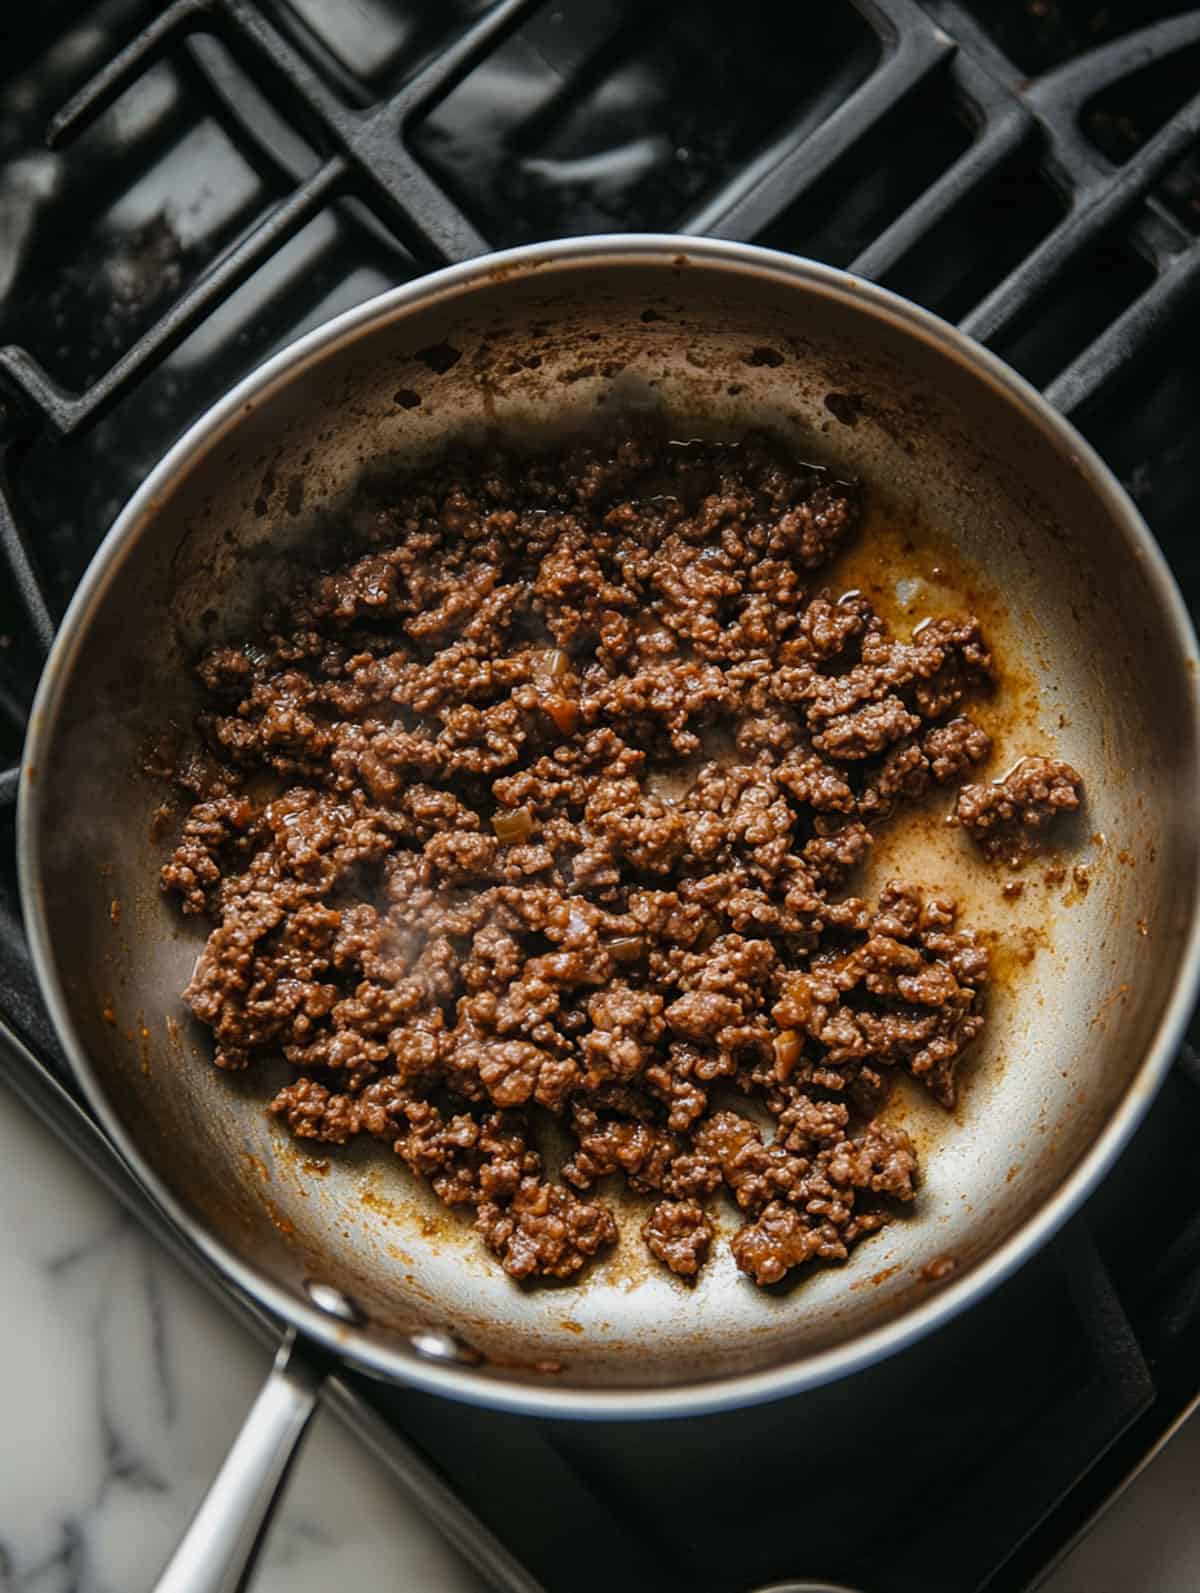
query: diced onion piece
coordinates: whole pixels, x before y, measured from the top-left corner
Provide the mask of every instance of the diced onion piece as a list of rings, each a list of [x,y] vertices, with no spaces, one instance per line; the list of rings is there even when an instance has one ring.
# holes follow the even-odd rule
[[[644,943],[641,936],[631,935],[618,937],[606,944],[605,948],[614,959],[619,962],[631,962],[636,960],[641,956],[644,949]]]
[[[542,655],[540,671],[546,678],[553,680],[560,679],[570,672],[570,661],[567,653],[560,649],[554,649]]]
[[[527,808],[522,807],[517,809],[493,815],[491,822],[497,839],[505,843],[522,840],[530,834],[533,826],[533,817]]]
[[[788,1029],[780,1032],[776,1037],[774,1043],[776,1062],[784,1077],[791,1073],[801,1058],[804,1043],[803,1036],[796,1030]]]
[[[569,735],[577,728],[580,712],[578,704],[571,700],[557,696],[544,699],[542,705],[562,735]]]

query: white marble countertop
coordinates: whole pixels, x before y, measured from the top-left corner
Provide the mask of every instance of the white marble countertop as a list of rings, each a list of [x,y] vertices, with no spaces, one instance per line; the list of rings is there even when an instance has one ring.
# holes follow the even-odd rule
[[[0,1090],[0,1204],[4,1212],[0,1281],[3,1362],[7,1370],[0,1448],[0,1589],[5,1593],[138,1593],[149,1588],[212,1477],[268,1367],[269,1353],[170,1259],[15,1099]],[[319,1415],[295,1471],[255,1583],[257,1593],[308,1593],[353,1586],[355,1593],[482,1593],[483,1582],[365,1450],[328,1413]],[[1045,1585],[1049,1593],[1200,1593],[1200,1513],[1193,1504],[1200,1467],[1200,1422],[1192,1421]]]

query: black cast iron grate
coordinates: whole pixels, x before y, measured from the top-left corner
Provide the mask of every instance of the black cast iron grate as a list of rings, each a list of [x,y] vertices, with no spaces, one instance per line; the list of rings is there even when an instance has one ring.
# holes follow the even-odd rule
[[[1200,11],[1164,20],[1028,82],[954,0],[851,0],[873,40],[874,58],[864,72],[851,51],[845,94],[814,124],[811,114],[785,127],[696,204],[658,219],[658,225],[810,251],[819,226],[811,208],[823,185],[837,183],[924,94],[947,112],[944,162],[895,215],[867,210],[857,223],[862,245],[841,262],[860,274],[912,291],[905,267],[974,199],[1003,204],[1002,175],[1024,159],[1059,199],[1059,217],[976,301],[962,306],[948,290],[945,306],[969,333],[1005,352],[1060,284],[1122,230],[1141,267],[1132,297],[1056,368],[1038,370],[1051,400],[1066,411],[1080,408],[1153,342],[1200,286],[1200,241],[1153,192],[1200,133],[1200,93],[1190,99],[1125,162],[1114,164],[1081,130],[1083,108],[1118,82],[1200,42]],[[463,165],[492,179],[486,151],[454,137],[454,92],[548,8],[544,0],[500,0],[383,96],[348,69],[296,14],[250,0],[177,0],[55,114],[47,134],[52,148],[74,139],[163,58],[200,40],[219,40],[273,114],[248,126],[288,188],[104,372],[77,391],[65,386],[25,347],[0,349],[0,368],[7,391],[5,442],[40,426],[65,440],[88,428],[323,209],[353,195],[410,255],[416,270],[476,255],[512,238],[487,236],[467,214],[473,198]],[[44,652],[54,635],[55,609],[0,472],[0,543],[35,643]],[[566,110],[553,97],[517,130],[515,163]],[[654,6],[600,28],[592,53],[611,64],[623,28],[652,26]],[[195,53],[232,111],[244,104],[211,54]],[[0,804],[15,800],[16,766],[0,768]],[[0,698],[0,713],[22,718],[19,707]],[[837,258],[842,238],[816,251]],[[1111,276],[1112,248],[1100,263]],[[893,196],[904,183],[884,181]],[[295,158],[315,146],[316,159]]]
[[[353,35],[348,8],[315,0],[176,0],[76,93],[49,125],[52,145],[71,144],[165,65],[182,65],[246,147],[271,201],[236,212],[214,250],[189,273],[148,227],[140,245],[162,278],[129,346],[100,342],[80,376],[56,375],[37,340],[54,314],[29,315],[29,335],[0,350],[0,536],[25,657],[46,653],[77,572],[28,505],[75,450],[106,434],[104,415],[146,417],[153,370],[230,306],[242,286],[283,256],[321,218],[345,213],[378,253],[378,286],[518,241],[588,230],[671,229],[763,242],[844,265],[928,304],[1009,358],[1066,410],[1088,415],[1146,359],[1167,330],[1192,323],[1200,280],[1200,188],[1194,166],[1200,123],[1200,10],[1169,17],[1054,64],[1032,80],[978,23],[984,0],[845,0],[827,6],[816,38],[802,8],[733,0],[696,11],[659,0],[592,0],[568,19],[550,0],[411,6],[408,31],[393,37],[381,23],[402,8],[363,0],[370,26]],[[1028,1311],[1031,1359],[994,1384],[994,1443],[973,1453],[974,1482],[939,1535],[962,1587],[1021,1587],[1086,1507],[1079,1492],[1022,1552],[1016,1545],[1105,1453],[1142,1442],[1166,1387],[1176,1409],[1195,1384],[1173,1372],[1200,1316],[1200,1231],[1168,1223],[1183,1184],[1161,1191],[1166,1245],[1146,1283],[1141,1243],[1094,1242],[1082,1224],[997,1311]],[[493,1444],[498,1476],[515,1453],[549,1499],[575,1490],[564,1524],[590,1518],[609,1549],[598,1575],[623,1564],[628,1585],[718,1585],[717,1559],[691,1563],[692,1546],[639,1506],[679,1457],[665,1428],[607,1444],[599,1429],[552,1428],[475,1415],[473,1454]],[[796,1497],[782,1405],[773,1429],[740,1414],[723,1431],[752,1463],[772,1433],[782,1444],[778,1495],[759,1490],[725,1523],[720,1586],[798,1568],[746,1555],[771,1552],[762,1512],[776,1512],[784,1539]],[[909,1534],[903,1497],[847,1561],[834,1518],[820,1556],[830,1572],[904,1589],[927,1586],[928,1543]],[[55,1067],[56,1051],[31,978],[6,859],[0,878],[0,1014]],[[26,700],[0,666],[0,838],[9,846]],[[408,1394],[399,1417],[470,1498],[456,1424]],[[956,1426],[929,1426],[915,1476],[930,1487],[957,1487]],[[1165,72],[1158,114],[1135,126],[1124,109],[1128,85]],[[515,1548],[551,1568],[555,1539],[539,1506]],[[1194,1091],[1182,1068],[1170,1083],[1172,1123],[1190,1124]],[[613,132],[602,162],[579,134],[583,115]],[[1158,1159],[1195,1183],[1200,1174],[1177,1145]],[[896,1400],[897,1386],[881,1371],[877,1398]],[[696,1427],[697,1455],[712,1449],[711,1429]],[[1043,1386],[1032,1415],[1018,1390]],[[517,1532],[521,1521],[506,1506],[496,1523]],[[715,114],[723,85],[736,115]],[[1141,414],[1125,429],[1136,456]],[[1035,1337],[1049,1311],[1056,1330]],[[820,1455],[808,1485],[821,1488]]]

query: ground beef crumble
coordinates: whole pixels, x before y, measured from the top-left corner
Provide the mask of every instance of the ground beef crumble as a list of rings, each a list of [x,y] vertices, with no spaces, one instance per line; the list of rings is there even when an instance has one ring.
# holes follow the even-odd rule
[[[1081,804],[1082,778],[1069,764],[1053,758],[1033,756],[1023,758],[1003,779],[989,785],[969,784],[960,788],[953,819],[964,827],[989,860],[1004,862],[1018,869],[1036,852],[1039,833],[1061,814],[1078,810]]]
[[[570,1278],[616,1238],[616,1222],[594,1187],[611,1176],[656,1201],[641,1231],[650,1253],[680,1277],[695,1277],[713,1245],[712,1202],[723,1189],[745,1216],[731,1247],[739,1268],[765,1286],[811,1258],[838,1260],[916,1194],[917,1158],[904,1132],[877,1119],[894,1073],[907,1070],[949,1108],[960,1054],[981,1029],[987,955],[947,899],[895,882],[873,904],[842,893],[882,820],[935,783],[957,782],[992,749],[963,704],[991,681],[992,661],[974,616],[937,616],[900,641],[856,592],[840,598],[810,580],[860,524],[860,492],[754,435],[738,445],[678,444],[634,434],[531,458],[463,452],[418,477],[363,489],[340,555],[271,610],[252,642],[212,649],[197,666],[208,701],[179,781],[190,804],[162,884],[214,926],[184,996],[214,1036],[216,1064],[234,1070],[280,1055],[296,1070],[270,1106],[297,1137],[339,1146],[361,1135],[383,1141],[448,1204],[472,1208],[483,1241],[513,1278]],[[991,853],[1078,800],[1078,776],[1050,759],[1028,758],[1000,787],[965,786],[957,818]],[[542,1162],[551,1118],[572,1146],[556,1179]],[[765,1106],[768,1133],[730,1102]]]
[[[663,1200],[654,1207],[642,1230],[645,1242],[652,1255],[680,1277],[695,1277],[707,1258],[713,1237],[712,1222],[696,1200],[682,1200]]]

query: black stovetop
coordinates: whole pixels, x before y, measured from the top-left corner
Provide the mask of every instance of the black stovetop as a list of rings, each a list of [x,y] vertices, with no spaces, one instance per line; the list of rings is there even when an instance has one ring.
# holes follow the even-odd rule
[[[139,480],[191,420],[268,353],[331,314],[445,261],[532,239],[604,230],[671,229],[750,239],[854,268],[958,321],[1050,392],[1109,460],[1148,518],[1195,614],[1200,604],[1199,494],[1192,441],[1200,393],[1200,11],[1157,0],[717,0],[686,6],[666,0],[182,0],[168,8],[138,0],[46,0],[19,17],[8,11],[0,67],[0,344],[0,708],[0,1017],[64,1084],[70,1082],[35,989],[15,902],[13,807],[23,726],[47,641],[101,536]],[[1186,1052],[1121,1164],[1066,1233],[1003,1289],[935,1337],[848,1382],[766,1407],[679,1423],[564,1424],[501,1416],[360,1383],[553,1593],[608,1588],[725,1593],[782,1577],[819,1576],[882,1593],[971,1593],[1029,1587],[1200,1389],[1200,1070]]]

